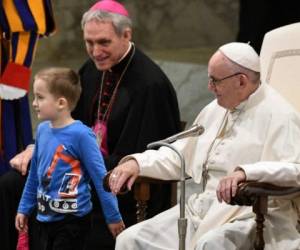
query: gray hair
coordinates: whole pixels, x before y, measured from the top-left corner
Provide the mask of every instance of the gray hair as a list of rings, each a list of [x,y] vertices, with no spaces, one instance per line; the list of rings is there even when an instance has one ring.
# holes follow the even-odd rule
[[[132,22],[130,18],[116,13],[107,12],[98,10],[90,10],[86,12],[85,12],[83,16],[81,22],[81,26],[83,30],[85,25],[88,22],[93,20],[101,22],[112,22],[114,28],[116,32],[119,36],[121,36],[126,28],[132,28]]]

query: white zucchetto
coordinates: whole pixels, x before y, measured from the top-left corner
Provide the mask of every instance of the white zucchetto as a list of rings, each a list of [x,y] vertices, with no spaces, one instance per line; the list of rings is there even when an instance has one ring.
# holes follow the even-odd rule
[[[219,52],[220,50],[227,58],[241,66],[256,72],[260,72],[260,62],[258,54],[255,51],[249,44],[245,43],[236,42],[232,42],[224,45],[219,48]]]

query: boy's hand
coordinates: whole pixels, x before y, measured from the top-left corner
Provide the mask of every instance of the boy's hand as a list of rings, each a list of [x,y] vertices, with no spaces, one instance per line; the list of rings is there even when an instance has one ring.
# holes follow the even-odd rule
[[[15,220],[15,226],[18,231],[23,232],[28,232],[28,217],[26,215],[19,213],[17,213]]]
[[[125,228],[125,225],[123,221],[119,221],[121,222],[108,224],[108,227],[110,231],[114,238],[116,238],[116,236],[122,232]]]

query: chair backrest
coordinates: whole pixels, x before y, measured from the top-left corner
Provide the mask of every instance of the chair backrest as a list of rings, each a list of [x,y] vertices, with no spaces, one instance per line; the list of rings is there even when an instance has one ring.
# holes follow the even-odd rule
[[[267,33],[264,38],[260,54],[261,70],[261,79],[263,83],[267,83],[271,85],[281,93],[296,109],[300,111],[300,39],[300,22],[298,22],[275,29]]]

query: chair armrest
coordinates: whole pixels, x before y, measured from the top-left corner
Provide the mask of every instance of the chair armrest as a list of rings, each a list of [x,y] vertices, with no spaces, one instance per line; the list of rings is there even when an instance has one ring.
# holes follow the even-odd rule
[[[284,187],[278,186],[268,183],[252,181],[247,181],[249,182],[243,182],[238,185],[238,189],[235,197],[232,198],[231,203],[233,205],[244,205],[249,206],[253,205],[257,198],[257,197],[264,196],[266,197],[271,196],[276,196],[284,198],[292,198],[300,195],[300,187]]]

